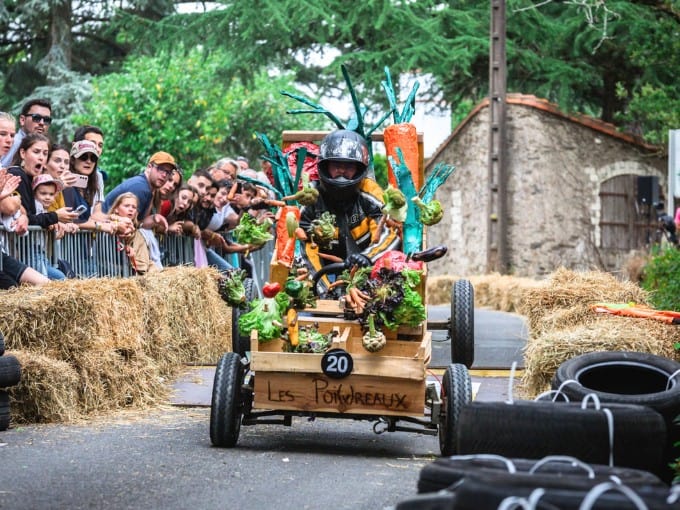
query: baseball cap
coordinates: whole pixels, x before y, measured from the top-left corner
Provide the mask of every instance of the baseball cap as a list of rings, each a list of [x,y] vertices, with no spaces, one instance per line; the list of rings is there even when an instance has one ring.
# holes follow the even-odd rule
[[[71,157],[78,158],[84,154],[91,153],[95,155],[99,158],[99,154],[97,150],[97,147],[94,142],[87,140],[81,140],[73,142],[70,154]]]
[[[62,191],[64,186],[61,180],[55,179],[49,174],[40,174],[33,179],[32,185],[32,189],[35,190],[39,186],[45,184],[54,184],[56,187],[56,194]]]
[[[160,151],[153,154],[149,160],[149,162],[157,165],[166,164],[170,165],[176,169],[177,165],[173,156],[166,152]]]

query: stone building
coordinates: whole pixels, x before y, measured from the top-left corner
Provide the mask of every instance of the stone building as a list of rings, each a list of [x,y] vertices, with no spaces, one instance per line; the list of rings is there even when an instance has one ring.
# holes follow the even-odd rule
[[[507,154],[507,195],[506,242],[510,273],[519,276],[541,277],[561,266],[574,270],[619,270],[632,251],[648,248],[658,235],[656,209],[647,201],[662,201],[667,179],[666,160],[657,147],[648,145],[630,135],[618,132],[613,125],[589,117],[568,115],[549,102],[528,95],[508,94],[506,112]],[[462,275],[483,274],[490,271],[487,237],[489,229],[489,114],[487,100],[478,105],[427,161],[426,174],[439,162],[456,165],[456,170],[436,194],[446,210],[441,223],[428,229],[428,245],[445,244],[449,249],[446,257],[428,265],[431,275],[457,274]]]

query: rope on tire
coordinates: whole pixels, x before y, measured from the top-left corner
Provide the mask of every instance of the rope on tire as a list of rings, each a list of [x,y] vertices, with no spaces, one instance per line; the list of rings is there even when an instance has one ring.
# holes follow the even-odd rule
[[[610,409],[601,407],[601,403],[599,397],[594,393],[589,393],[582,399],[581,408],[585,410],[588,408],[588,402],[592,400],[596,410],[602,410],[606,417],[608,429],[609,449],[609,466],[613,467],[614,465],[613,453],[614,449],[614,422],[613,415]]]
[[[671,383],[674,378],[679,374],[680,374],[680,369],[678,369],[670,375],[667,382],[666,391],[668,391],[671,387]]]
[[[568,463],[573,466],[582,468],[587,474],[589,479],[595,479],[595,472],[589,465],[578,459],[572,456],[560,455],[550,455],[552,456],[547,456],[535,463],[528,472],[529,474],[533,474],[541,467],[549,463],[554,462]]]
[[[582,502],[578,510],[591,510],[599,497],[605,493],[613,490],[621,493],[629,499],[636,506],[638,510],[648,510],[647,506],[637,493],[629,487],[625,485],[619,485],[612,482],[603,482],[589,490]]]
[[[551,390],[555,392],[555,396],[553,397],[552,401],[555,402],[557,398],[557,396],[562,395],[565,400],[565,401],[569,402],[569,399],[567,395],[563,393],[563,388],[569,384],[575,384],[579,386],[581,386],[580,382],[574,379],[567,379],[561,383],[557,390]]]
[[[498,506],[498,510],[510,510],[518,508],[525,510],[536,510],[538,501],[545,494],[545,490],[541,488],[538,488],[533,490],[528,498],[513,496],[506,497]]]
[[[471,455],[459,455],[451,457],[452,459],[465,460],[494,460],[498,461],[503,464],[504,464],[509,474],[516,474],[517,470],[515,465],[513,461],[506,457],[500,455],[492,454],[473,454]]]
[[[513,393],[513,388],[515,372],[518,363],[514,360],[511,366],[509,379],[508,384],[508,400],[505,402],[508,404],[514,404]]]

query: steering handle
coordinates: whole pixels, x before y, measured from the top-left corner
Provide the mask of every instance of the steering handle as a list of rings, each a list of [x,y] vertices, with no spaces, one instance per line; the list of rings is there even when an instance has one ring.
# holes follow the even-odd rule
[[[318,296],[317,286],[319,281],[324,275],[329,274],[337,274],[344,270],[346,266],[345,262],[336,262],[324,266],[318,271],[314,275],[312,279],[313,284],[312,289],[315,296]]]

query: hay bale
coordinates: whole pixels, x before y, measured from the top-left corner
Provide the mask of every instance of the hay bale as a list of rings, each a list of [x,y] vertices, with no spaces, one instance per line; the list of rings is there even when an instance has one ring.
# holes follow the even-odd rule
[[[143,290],[143,313],[147,342],[147,354],[159,363],[162,375],[174,375],[183,363],[215,363],[224,352],[231,350],[231,310],[220,297],[217,285],[219,273],[216,269],[179,266],[152,273],[140,278],[139,282]]]
[[[55,359],[67,361],[78,358],[82,353],[92,349],[122,348],[132,351],[143,351],[143,318],[133,311],[142,309],[142,291],[133,279],[91,279],[81,280],[71,279],[61,281],[54,281],[42,287],[21,287],[3,293],[3,306],[0,310],[0,331],[4,332],[7,349],[25,350],[46,355]]]
[[[83,353],[72,365],[80,380],[79,391],[79,409],[84,414],[119,409],[128,407],[137,408],[145,408],[159,404],[167,398],[169,390],[164,384],[157,363],[150,357],[142,353],[117,350],[93,351]]]
[[[12,420],[16,423],[31,423],[68,422],[80,417],[80,412],[78,392],[80,383],[79,377],[75,369],[66,362],[54,359],[44,355],[28,351],[17,350],[10,353],[19,359],[21,366],[21,380],[19,384],[8,389],[11,399],[11,408]]]
[[[525,349],[525,370],[523,376],[523,382],[530,399],[548,389],[554,373],[563,362],[571,358],[585,353],[618,350],[644,352],[680,360],[680,353],[673,348],[674,343],[680,342],[680,328],[653,320],[595,314],[591,312],[592,317],[584,323],[576,323],[564,328],[543,330],[540,334],[531,336]],[[565,310],[574,313],[576,306]]]
[[[451,276],[434,276],[432,277],[428,276],[426,284],[427,288],[426,292],[428,304],[435,305],[446,305],[451,303],[451,290],[455,279]]]
[[[513,275],[501,275],[498,273],[491,273],[489,274],[470,277],[470,280],[475,290],[475,302],[476,306],[485,307],[500,311],[520,313],[524,311],[522,307],[524,302],[526,292],[530,290],[543,285],[542,281],[529,278],[512,276]]]
[[[648,293],[632,282],[618,280],[612,274],[601,272],[575,272],[561,268],[552,274],[549,280],[543,285],[527,290],[521,307],[528,319],[530,331],[545,331],[541,323],[546,315],[557,309],[567,309],[578,307],[582,310],[573,317],[586,316],[589,311],[589,305],[598,302],[633,302],[641,304],[648,304]],[[568,326],[562,321],[562,327]]]

